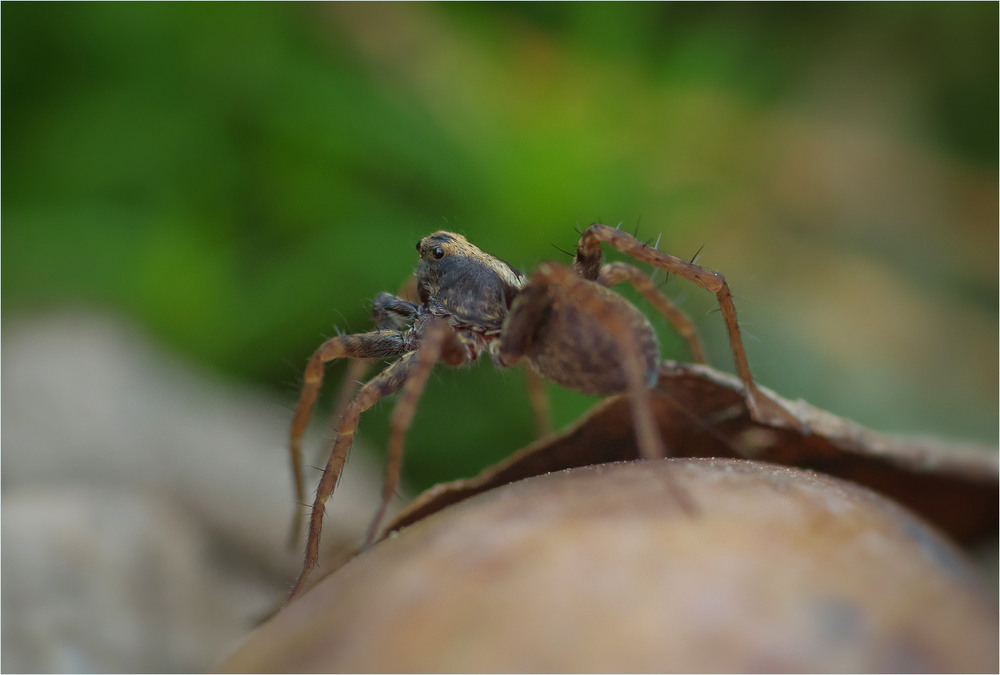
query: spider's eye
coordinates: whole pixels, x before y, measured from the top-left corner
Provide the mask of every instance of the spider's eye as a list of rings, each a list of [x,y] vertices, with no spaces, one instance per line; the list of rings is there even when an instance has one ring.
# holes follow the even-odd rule
[[[444,257],[444,251],[442,247],[438,246],[433,249],[432,254],[435,260],[439,260]]]

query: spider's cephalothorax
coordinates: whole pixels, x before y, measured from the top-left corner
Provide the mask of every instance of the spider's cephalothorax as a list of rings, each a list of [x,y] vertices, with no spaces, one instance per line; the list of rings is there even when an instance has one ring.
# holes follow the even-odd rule
[[[415,275],[417,291],[421,305],[431,316],[445,319],[461,340],[469,347],[469,360],[474,360],[498,338],[511,303],[524,284],[523,277],[507,263],[482,251],[460,235],[446,232],[437,232],[420,240],[417,244],[419,260]]]
[[[420,302],[436,315],[447,316],[457,324],[467,324],[498,333],[511,302],[524,283],[523,277],[507,263],[484,252],[460,235],[444,232],[437,232],[420,240],[416,246],[420,259],[415,274]]]
[[[379,399],[400,391],[393,417],[382,504],[369,529],[366,543],[372,541],[385,509],[398,484],[403,438],[430,372],[437,361],[460,366],[488,352],[499,367],[510,367],[523,360],[538,374],[565,387],[589,394],[604,395],[627,392],[631,401],[638,447],[643,458],[656,458],[665,455],[648,402],[649,387],[655,384],[659,354],[656,333],[643,313],[608,287],[626,280],[688,340],[694,361],[703,361],[703,353],[692,323],[657,289],[648,275],[624,261],[603,264],[602,243],[607,243],[628,256],[687,279],[716,294],[726,322],[737,368],[745,387],[747,405],[756,417],[765,415],[747,365],[729,289],[721,275],[648,246],[616,228],[594,224],[581,234],[571,267],[555,263],[542,264],[525,277],[503,261],[480,250],[460,235],[442,231],[426,236],[417,243],[416,301],[382,292],[374,300],[375,331],[331,338],[313,354],[305,371],[304,385],[292,427],[290,448],[297,495],[302,500],[300,441],[322,382],[324,363],[339,358],[396,357],[387,367],[363,385],[341,414],[335,439],[311,511],[304,568],[291,594],[299,593],[317,561],[324,506],[335,487],[350,448],[360,415]]]

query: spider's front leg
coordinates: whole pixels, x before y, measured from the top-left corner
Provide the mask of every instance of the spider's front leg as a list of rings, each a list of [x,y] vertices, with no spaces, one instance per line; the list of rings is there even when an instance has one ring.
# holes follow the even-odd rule
[[[301,505],[304,499],[304,489],[301,450],[301,439],[310,418],[320,388],[322,384],[325,364],[332,360],[341,358],[364,359],[399,355],[407,350],[406,332],[380,330],[367,333],[334,337],[323,343],[312,355],[305,370],[302,389],[291,427],[289,449],[293,475],[296,503]],[[297,508],[293,522],[293,532],[297,530],[300,514]]]
[[[312,570],[317,564],[325,503],[333,493],[347,458],[361,414],[382,398],[402,390],[401,397],[393,412],[387,462],[381,504],[368,529],[365,546],[372,542],[382,517],[398,485],[403,449],[403,439],[431,371],[439,359],[451,365],[459,365],[468,359],[468,350],[444,320],[423,315],[407,332],[382,331],[381,335],[387,335],[399,343],[399,349],[408,351],[362,387],[357,395],[347,406],[337,428],[337,435],[319,483],[309,518],[309,528],[303,569],[290,594],[289,600],[302,590]],[[350,338],[369,340],[380,333],[334,338],[342,342]]]
[[[762,394],[754,383],[748,363],[730,290],[722,275],[681,258],[664,253],[639,241],[633,236],[616,228],[600,224],[593,224],[581,235],[573,265],[575,271],[586,279],[595,278],[600,273],[601,243],[606,242],[630,257],[678,275],[715,294],[722,311],[738,375],[743,383],[745,391],[745,401],[752,417],[759,422],[802,428],[802,424],[792,413]]]
[[[380,399],[398,391],[404,384],[417,361],[417,352],[409,351],[364,385],[347,407],[338,427],[338,432],[318,486],[311,510],[303,569],[290,594],[289,600],[301,591],[318,560],[320,538],[325,504],[334,491],[352,444],[360,415]],[[346,336],[333,339],[344,342],[345,338],[370,340],[374,334],[369,333],[358,336]],[[323,361],[317,361],[321,366]]]
[[[420,306],[393,294],[382,292],[376,296],[373,303],[372,320],[379,330],[375,332],[335,337],[325,342],[312,356],[306,368],[303,386],[291,430],[290,448],[296,503],[301,504],[304,496],[301,453],[301,437],[311,416],[311,412],[322,383],[325,363],[338,358],[351,358],[350,365],[334,407],[333,422],[338,423],[354,393],[355,382],[361,378],[368,369],[368,359],[399,355],[407,349],[404,336],[421,312]],[[295,544],[301,514],[297,510],[293,518],[290,541]]]
[[[388,445],[388,454],[385,471],[381,504],[369,526],[364,543],[365,549],[372,544],[378,531],[378,527],[399,484],[403,452],[403,441],[434,365],[441,359],[451,366],[461,365],[468,360],[468,351],[445,319],[435,318],[429,320],[419,328],[420,333],[419,348],[412,354],[411,361],[406,367],[405,382],[393,412],[390,425],[391,429]]]

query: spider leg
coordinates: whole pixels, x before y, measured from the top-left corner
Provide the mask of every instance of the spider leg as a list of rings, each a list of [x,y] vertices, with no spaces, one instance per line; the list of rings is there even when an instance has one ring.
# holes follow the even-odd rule
[[[301,591],[318,560],[320,539],[325,503],[333,493],[351,447],[360,415],[380,399],[398,391],[404,384],[418,361],[419,351],[410,351],[394,362],[362,387],[358,394],[347,407],[338,427],[338,433],[318,486],[309,520],[309,528],[303,569],[290,594],[289,600]]]
[[[372,321],[380,331],[404,331],[412,325],[421,312],[421,308],[403,297],[383,292],[377,295],[373,302]],[[330,418],[332,428],[337,426],[357,388],[358,384],[370,367],[372,358],[352,357],[344,377]],[[309,402],[306,409],[302,414],[306,416],[297,432],[293,423],[291,450],[297,507],[294,512],[289,533],[289,547],[297,546],[300,529],[299,525],[302,515],[303,490],[299,440],[313,403]],[[376,356],[395,355],[398,351],[392,351],[387,354],[376,354]],[[402,292],[406,292],[408,284],[404,284]],[[301,400],[298,409],[302,410]],[[311,395],[315,401],[315,392]]]
[[[748,363],[730,290],[723,276],[686,260],[665,253],[645,245],[627,233],[602,224],[592,224],[583,234],[578,244],[577,255],[574,261],[574,270],[581,274],[592,273],[595,251],[599,252],[601,242],[605,242],[628,256],[678,275],[715,294],[722,311],[738,375],[744,384],[746,404],[753,418],[760,421],[801,428],[801,423],[792,414],[763,395],[754,383]]]
[[[461,343],[443,319],[434,319],[428,323],[413,361],[392,414],[390,435],[381,504],[370,524],[363,547],[367,548],[373,542],[380,523],[399,483],[403,451],[403,441],[426,385],[430,373],[440,357],[448,339],[452,340],[454,344],[449,346],[461,347]]]
[[[351,359],[337,395],[330,419],[330,428],[337,428],[347,406],[354,396],[359,384],[372,364],[373,359]]]
[[[526,386],[535,421],[536,433],[539,438],[547,436],[552,430],[551,410],[548,397],[546,393],[543,379],[533,368],[529,366],[524,369]]]
[[[694,362],[699,363],[706,363],[705,354],[694,324],[686,314],[677,308],[675,304],[656,287],[651,278],[635,266],[622,262],[614,262],[603,265],[600,271],[599,282],[607,286],[611,286],[626,280],[655,308],[669,321],[674,328],[687,342]]]
[[[291,540],[295,540],[301,513],[301,505],[304,500],[304,488],[301,449],[301,438],[311,416],[312,409],[322,383],[325,363],[334,359],[341,358],[364,359],[397,355],[407,350],[404,331],[376,331],[362,334],[339,336],[326,341],[312,355],[305,370],[303,387],[291,427],[289,449],[294,482],[296,509],[294,513]],[[344,386],[353,389],[353,378]],[[352,366],[349,375],[358,369]]]
[[[591,233],[595,225],[591,225],[588,229],[581,234],[572,266],[574,272],[582,278],[592,281],[597,281],[600,276],[603,259],[603,252],[601,246],[601,240]],[[624,236],[629,237],[626,233],[620,233],[620,230],[613,229],[614,232],[618,232]]]
[[[328,427],[332,429],[338,428],[347,408],[375,359],[360,359],[349,359],[347,370],[342,379],[329,420]],[[303,506],[300,501],[293,518],[289,539],[291,547],[295,547],[299,544],[300,526]]]

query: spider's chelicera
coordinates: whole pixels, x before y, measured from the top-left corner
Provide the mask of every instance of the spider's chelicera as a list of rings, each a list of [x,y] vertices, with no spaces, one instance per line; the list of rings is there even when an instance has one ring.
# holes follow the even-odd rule
[[[310,359],[292,428],[290,445],[298,502],[303,500],[300,442],[321,384],[325,363],[338,358],[398,357],[362,387],[344,411],[312,506],[303,570],[290,595],[299,593],[317,562],[324,505],[333,492],[351,446],[360,415],[382,397],[401,392],[393,414],[382,503],[369,528],[366,544],[373,540],[386,507],[398,484],[404,435],[433,366],[439,361],[458,367],[488,353],[498,367],[510,367],[522,361],[537,374],[567,388],[594,395],[629,393],[640,454],[647,459],[665,456],[649,403],[649,390],[656,382],[660,354],[656,335],[645,314],[608,287],[626,280],[687,339],[695,362],[704,359],[692,322],[665,297],[643,271],[626,262],[603,263],[602,242],[634,259],[683,277],[716,294],[726,323],[738,373],[744,384],[747,404],[755,418],[770,416],[761,409],[764,403],[751,378],[730,292],[722,275],[649,246],[616,228],[594,223],[581,235],[571,266],[544,262],[526,277],[457,234],[440,231],[424,237],[416,245],[419,261],[415,274],[417,302],[382,292],[374,300],[375,331],[335,337],[323,343]]]

